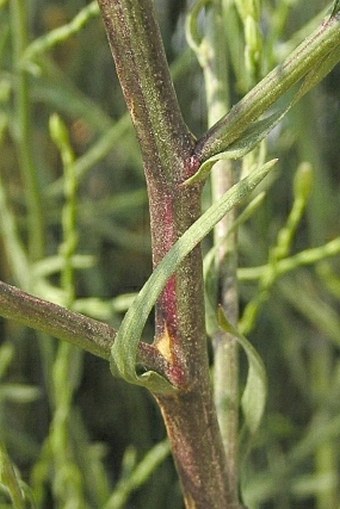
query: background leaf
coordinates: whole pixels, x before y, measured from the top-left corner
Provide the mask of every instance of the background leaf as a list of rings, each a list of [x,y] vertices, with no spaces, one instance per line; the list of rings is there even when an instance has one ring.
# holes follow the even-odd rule
[[[247,356],[248,364],[248,372],[246,384],[241,399],[241,405],[246,425],[252,437],[258,431],[264,412],[267,396],[267,390],[268,384],[266,372],[263,362],[261,358],[251,343],[241,334],[237,330],[227,319],[222,309],[223,308],[219,308],[218,315],[219,324],[222,329],[232,335],[239,343]]]

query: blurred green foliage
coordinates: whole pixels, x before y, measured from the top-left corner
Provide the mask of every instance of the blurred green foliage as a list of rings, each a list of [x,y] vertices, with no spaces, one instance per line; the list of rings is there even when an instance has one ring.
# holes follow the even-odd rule
[[[96,4],[75,0],[5,0],[0,3],[0,278],[27,290],[117,326],[132,297],[151,272],[151,260],[146,191],[139,151],[127,114]],[[268,139],[268,152],[279,159],[280,171],[255,214],[240,228],[239,242],[241,306],[247,311],[242,325],[264,360],[269,380],[268,401],[265,419],[252,452],[242,467],[242,487],[249,509],[332,509],[340,506],[340,363],[340,265],[339,248],[328,251],[326,246],[340,237],[339,209],[340,205],[339,153],[340,119],[339,67],[315,90],[305,97]],[[0,440],[2,444],[0,462],[0,507],[75,508],[118,508],[181,509],[180,489],[164,438],[164,429],[156,405],[145,391],[113,379],[105,362],[10,322],[0,319]],[[244,67],[253,65],[253,80],[263,76],[318,23],[324,0],[263,0],[258,23],[264,39],[255,52],[245,44],[240,13],[235,7],[229,69],[232,104],[249,88]],[[166,50],[184,117],[196,136],[207,129],[203,80],[195,55],[186,46],[184,31],[186,3],[179,0],[156,0]],[[313,185],[309,193],[299,190],[296,174],[301,165],[313,173]],[[49,120],[56,112],[62,120],[63,140],[49,133]],[[292,261],[286,271],[280,269],[287,256]],[[320,248],[319,255],[309,259],[312,248]],[[305,262],[292,256],[305,251]],[[204,207],[209,203],[209,189],[207,185]],[[205,240],[204,249],[210,248],[211,238]]]

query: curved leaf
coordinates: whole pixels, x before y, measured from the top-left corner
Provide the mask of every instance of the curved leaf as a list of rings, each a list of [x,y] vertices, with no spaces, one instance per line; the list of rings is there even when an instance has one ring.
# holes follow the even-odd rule
[[[264,411],[267,395],[267,378],[265,368],[262,360],[258,353],[252,345],[227,319],[222,309],[223,308],[219,308],[218,317],[220,327],[225,331],[232,334],[245,351],[248,362],[248,374],[245,388],[241,400],[241,404],[245,421],[251,435],[255,434],[259,427]]]
[[[159,264],[132,303],[121,324],[111,351],[111,369],[113,373],[122,377],[129,382],[147,387],[154,392],[168,392],[175,389],[165,378],[151,370],[139,375],[136,371],[136,365],[137,349],[145,324],[152,309],[165,286],[167,281],[176,271],[183,260],[212,229],[229,210],[246,198],[270,171],[277,160],[272,160],[233,186],[219,201],[214,204],[186,231],[174,245]]]

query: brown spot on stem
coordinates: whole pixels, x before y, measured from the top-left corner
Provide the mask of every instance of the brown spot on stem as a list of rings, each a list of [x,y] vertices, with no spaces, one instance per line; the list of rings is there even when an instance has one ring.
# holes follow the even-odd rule
[[[156,339],[155,343],[155,347],[168,362],[171,363],[173,362],[173,358],[171,342],[171,337],[167,328],[166,324],[165,324],[163,333]]]

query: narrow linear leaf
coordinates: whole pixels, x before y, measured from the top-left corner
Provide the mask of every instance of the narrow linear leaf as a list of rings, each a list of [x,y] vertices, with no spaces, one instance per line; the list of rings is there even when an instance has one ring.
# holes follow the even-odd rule
[[[294,104],[295,103],[325,78],[340,60],[340,46],[338,45],[323,59],[319,63],[317,67],[308,73],[303,83],[294,100]]]
[[[199,0],[194,3],[187,15],[185,28],[186,32],[186,38],[188,43],[190,47],[196,54],[199,60],[202,56],[202,37],[199,31],[198,24],[199,16],[201,12],[205,5],[209,3],[209,0]]]
[[[258,145],[262,140],[266,138],[273,129],[280,123],[297,101],[320,82],[330,71],[339,60],[340,49],[338,47],[332,52],[321,62],[317,71],[313,70],[308,74],[299,88],[291,98],[291,93],[287,104],[276,111],[268,116],[253,123],[244,131],[241,137],[234,142],[230,144],[226,150],[209,158],[203,163],[195,174],[185,181],[185,185],[191,185],[207,178],[215,163],[220,160],[240,159],[246,155]]]
[[[221,238],[206,254],[203,261],[203,271],[205,286],[205,318],[207,334],[211,337],[219,327],[216,315],[217,301],[217,278],[216,267],[214,263],[217,251],[230,235],[234,231],[247,221],[256,211],[263,202],[266,195],[264,191],[255,196],[255,197],[237,217],[229,229],[227,235]]]
[[[236,184],[217,202],[213,205],[190,227],[174,245],[156,268],[135,299],[125,316],[119,329],[111,351],[111,369],[113,373],[122,377],[130,383],[146,386],[154,392],[167,392],[175,390],[168,381],[160,375],[152,371],[148,371],[139,376],[136,372],[136,361],[138,345],[146,322],[151,311],[165,286],[167,281],[175,272],[184,259],[228,212],[232,208],[248,197],[255,188],[271,170],[277,160],[272,160]]]
[[[288,106],[282,108],[269,116],[254,123],[244,132],[241,138],[231,144],[226,151],[212,156],[203,163],[195,174],[185,181],[184,185],[191,185],[206,179],[215,163],[220,160],[239,159],[243,157],[256,147],[262,140],[268,136],[271,131],[284,117],[288,113],[294,102],[294,99],[289,102]]]
[[[218,315],[219,326],[225,331],[233,335],[238,342],[242,347],[246,354],[248,362],[248,374],[245,388],[241,400],[241,404],[246,425],[249,429],[251,435],[255,434],[259,427],[264,411],[267,395],[267,378],[265,368],[262,360],[258,353],[252,345],[227,319],[222,309],[223,308],[219,308]]]
[[[331,61],[334,67],[338,53],[335,48],[339,48],[339,35],[340,17],[336,14],[323,22],[291,52],[289,56],[270,72],[254,87],[198,141],[195,154],[203,161],[216,154],[223,152],[229,148],[230,144],[240,138],[250,125],[264,114],[283,97],[288,93],[310,73],[318,73],[323,61],[332,53]],[[321,73],[325,73],[325,67]]]

